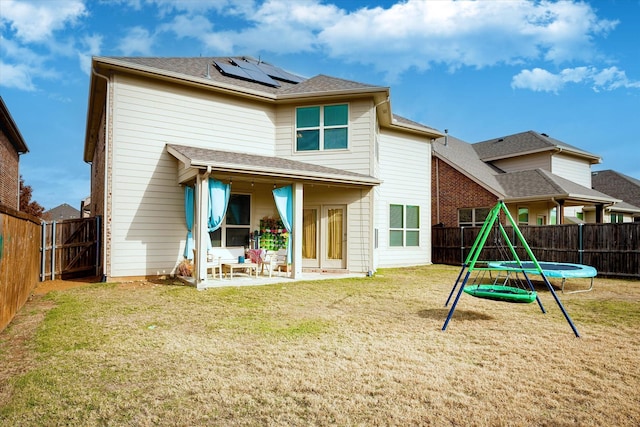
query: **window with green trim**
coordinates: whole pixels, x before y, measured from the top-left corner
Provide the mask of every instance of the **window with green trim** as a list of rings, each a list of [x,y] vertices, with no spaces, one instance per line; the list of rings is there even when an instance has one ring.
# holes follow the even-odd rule
[[[347,104],[304,107],[296,108],[296,151],[313,151],[343,149],[348,149],[348,119],[349,113]]]
[[[419,216],[420,218],[419,206],[390,204],[389,229],[390,229],[389,240],[389,246],[394,247],[412,247],[420,245]]]

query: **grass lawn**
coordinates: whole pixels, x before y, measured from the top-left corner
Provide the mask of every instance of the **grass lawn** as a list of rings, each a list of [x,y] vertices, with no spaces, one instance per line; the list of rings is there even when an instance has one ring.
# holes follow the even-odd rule
[[[463,294],[447,331],[440,331],[449,310],[443,306],[460,268],[434,265],[428,267],[380,270],[376,277],[199,290],[170,282],[98,283],[34,296],[0,337],[0,426],[67,425],[222,425],[226,426],[281,425],[453,425],[640,426],[640,281],[596,279],[594,292],[559,295],[582,337],[577,339],[548,291],[539,291],[548,314],[542,314],[537,304],[512,304],[483,300]],[[575,278],[567,287],[589,286]]]

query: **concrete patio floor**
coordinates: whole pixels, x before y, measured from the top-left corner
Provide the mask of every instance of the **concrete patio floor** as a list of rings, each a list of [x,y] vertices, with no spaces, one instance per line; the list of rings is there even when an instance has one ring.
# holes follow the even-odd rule
[[[251,286],[260,286],[281,283],[293,283],[303,281],[327,280],[334,279],[357,278],[367,277],[365,273],[306,272],[305,272],[303,272],[301,276],[294,279],[282,273],[280,275],[274,274],[272,277],[260,275],[256,278],[255,276],[250,276],[246,274],[234,273],[233,279],[226,277],[222,279],[209,277],[207,281],[202,284],[199,289],[204,290],[212,288]],[[181,279],[190,285],[195,286],[195,282],[193,278],[189,277],[182,277]]]

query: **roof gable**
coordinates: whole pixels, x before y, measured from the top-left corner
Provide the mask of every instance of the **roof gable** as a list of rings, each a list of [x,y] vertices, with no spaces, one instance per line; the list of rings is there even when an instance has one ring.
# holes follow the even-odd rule
[[[529,154],[548,151],[552,153],[556,152],[563,151],[588,159],[592,163],[600,163],[600,157],[553,138],[543,133],[538,133],[530,130],[528,131],[475,143],[472,145],[480,157],[484,162]]]

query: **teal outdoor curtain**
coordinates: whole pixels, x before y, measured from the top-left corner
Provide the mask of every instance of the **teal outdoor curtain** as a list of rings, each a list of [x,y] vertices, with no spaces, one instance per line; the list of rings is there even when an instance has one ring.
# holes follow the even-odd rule
[[[193,255],[194,243],[192,232],[194,217],[194,189],[189,186],[185,186],[185,215],[187,231],[186,241],[184,255],[185,258],[191,260],[193,259]]]
[[[220,228],[226,213],[230,196],[230,185],[210,178],[209,181],[209,204],[208,227],[208,231],[212,232]],[[211,247],[210,238],[208,247]]]
[[[287,240],[287,263],[291,263],[292,255],[292,234],[291,236],[293,217],[293,190],[291,185],[274,189],[273,190],[274,200],[282,222],[289,234],[289,238]]]

